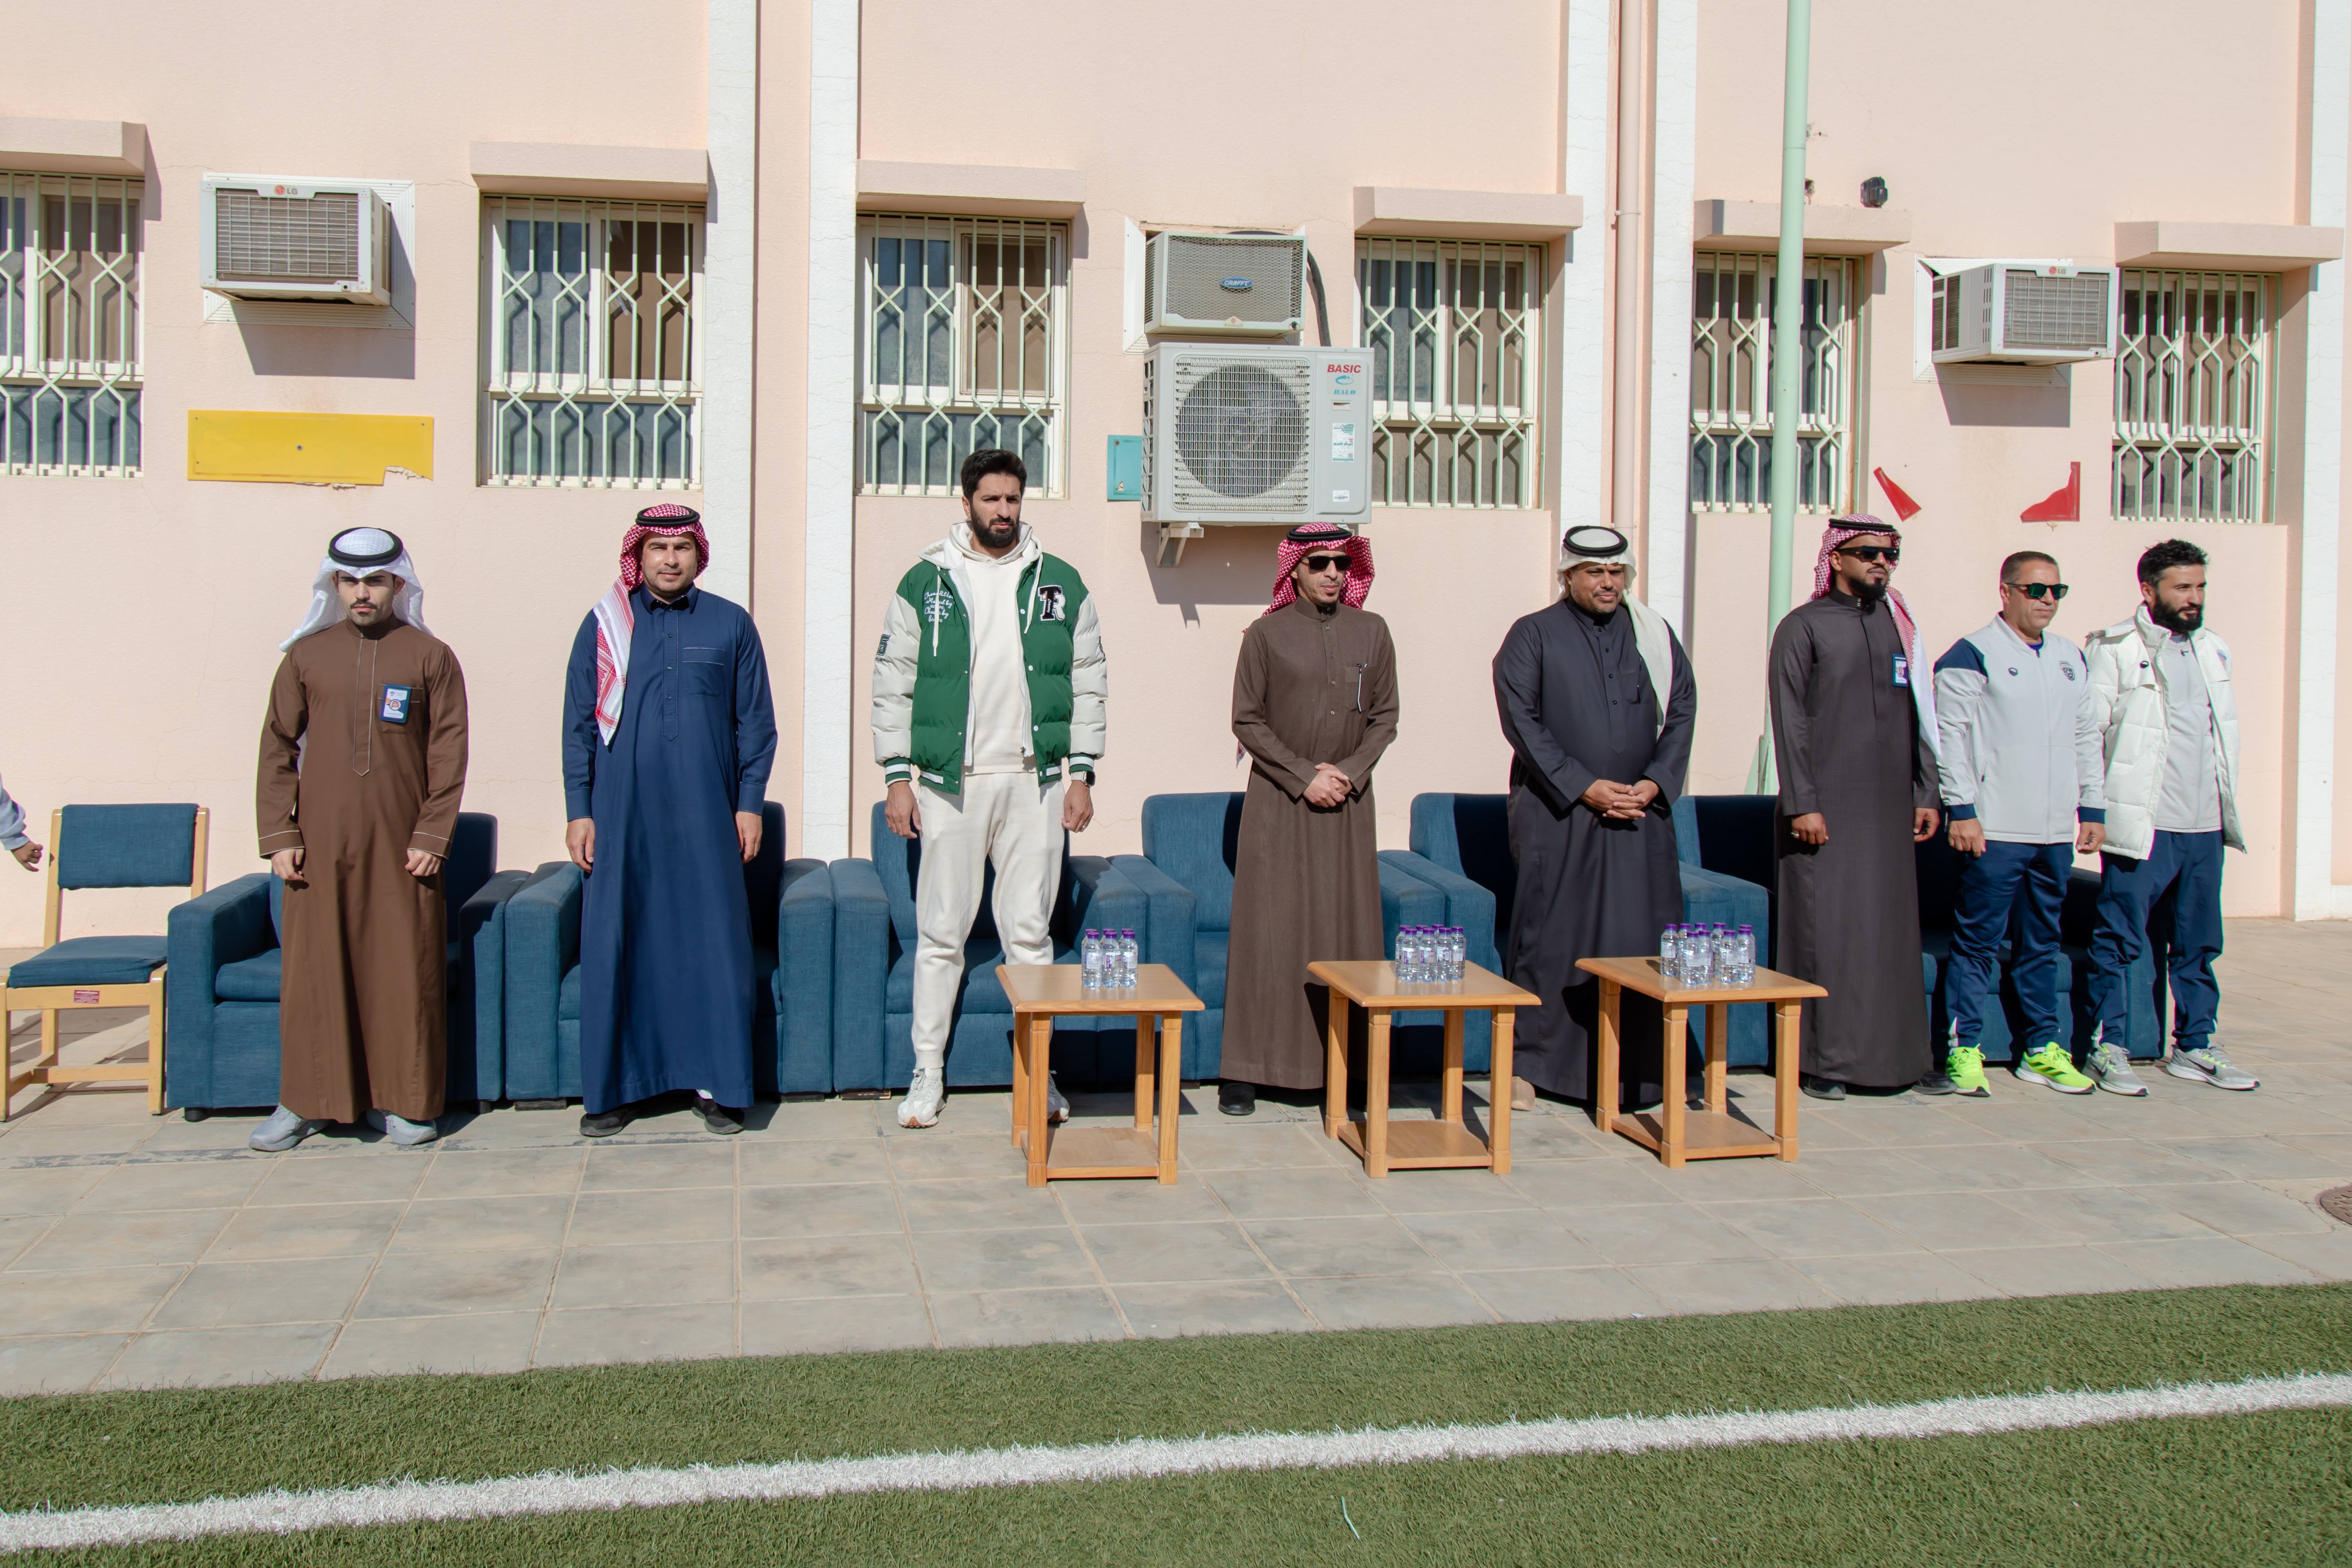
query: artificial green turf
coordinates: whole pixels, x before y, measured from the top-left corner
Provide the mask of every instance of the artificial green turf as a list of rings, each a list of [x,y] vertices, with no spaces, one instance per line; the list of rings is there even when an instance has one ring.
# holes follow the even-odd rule
[[[1885,1568],[1889,1564],[2179,1564],[2300,1568],[2352,1562],[2352,1504],[2344,1457],[2352,1442],[2352,1413],[2336,1409],[1967,1437],[1190,1477],[1164,1480],[697,1506],[256,1537],[59,1553],[39,1561],[76,1564],[299,1564],[306,1568],[368,1568],[429,1562],[489,1568],[546,1564],[1000,1564],[1006,1568],[1128,1564],[1634,1564],[1648,1568],[1800,1563],[1811,1568]]]
[[[2059,1388],[2107,1388],[2352,1368],[2352,1285],[2221,1289],[1640,1321],[1238,1337],[593,1367],[487,1376],[425,1376],[31,1398],[0,1402],[0,1507],[82,1507],[366,1483],[401,1477],[469,1479],[557,1469],[736,1462],[1158,1436],[1743,1408],[1790,1408]]]

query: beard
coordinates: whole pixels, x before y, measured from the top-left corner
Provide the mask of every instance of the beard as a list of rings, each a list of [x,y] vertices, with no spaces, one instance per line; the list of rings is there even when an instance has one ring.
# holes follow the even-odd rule
[[[1853,590],[1854,596],[1865,605],[1874,605],[1884,600],[1889,592],[1890,584],[1887,581],[1864,581],[1853,584]]]
[[[2202,611],[2200,605],[2185,605],[2176,608],[2159,604],[2150,607],[2150,617],[2157,625],[2179,636],[2188,637],[2201,626]]]
[[[975,518],[970,522],[975,537],[982,542],[992,548],[1003,548],[1017,540],[1021,525],[1018,520],[1009,520],[998,524]]]

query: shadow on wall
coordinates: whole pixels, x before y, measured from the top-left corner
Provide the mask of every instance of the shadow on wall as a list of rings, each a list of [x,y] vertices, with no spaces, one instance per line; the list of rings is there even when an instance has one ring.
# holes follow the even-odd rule
[[[415,374],[415,342],[414,331],[370,330],[329,326],[283,326],[238,323],[252,373],[262,375],[414,379]]]
[[[2012,386],[1959,384],[1940,382],[1940,391],[1949,423],[1959,426],[1985,426],[2063,428],[2071,426],[2072,384],[2052,386]]]
[[[1187,623],[1197,621],[1200,604],[1265,605],[1270,597],[1276,563],[1276,547],[1286,530],[1278,526],[1208,527],[1203,537],[1188,543],[1181,566],[1157,566],[1160,549],[1159,523],[1146,521],[1139,524],[1139,549],[1149,569],[1157,603],[1178,605]],[[1375,540],[1375,567],[1379,550]]]

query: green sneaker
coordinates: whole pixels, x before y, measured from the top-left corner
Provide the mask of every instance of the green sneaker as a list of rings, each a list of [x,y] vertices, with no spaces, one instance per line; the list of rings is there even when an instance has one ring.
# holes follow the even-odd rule
[[[1982,1050],[1979,1047],[1954,1046],[1948,1052],[1946,1071],[1957,1093],[1976,1098],[1989,1098],[1990,1090],[1984,1069]]]
[[[2026,1054],[2014,1068],[2015,1076],[2027,1081],[2044,1083],[2062,1093],[2086,1094],[2095,1092],[2096,1084],[2074,1068],[2070,1055],[2063,1046],[2053,1042]]]

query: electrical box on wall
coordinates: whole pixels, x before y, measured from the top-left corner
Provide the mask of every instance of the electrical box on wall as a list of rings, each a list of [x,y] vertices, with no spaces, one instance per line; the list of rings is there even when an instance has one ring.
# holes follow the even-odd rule
[[[1996,261],[1936,276],[1929,304],[1931,356],[1935,363],[1998,363],[2047,365],[2115,357],[2118,276],[2116,268]]]
[[[1181,560],[1183,541],[1200,536],[1204,524],[1297,526],[1312,521],[1360,527],[1370,511],[1372,357],[1370,350],[1234,344],[1160,345],[1145,363],[1144,517],[1160,522],[1164,560]]]
[[[357,307],[381,307],[392,302],[390,247],[391,226],[383,197],[370,184],[356,183],[258,181],[237,176],[206,176],[201,184],[200,244],[204,289],[237,299],[341,303]]]

